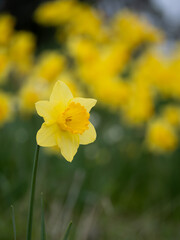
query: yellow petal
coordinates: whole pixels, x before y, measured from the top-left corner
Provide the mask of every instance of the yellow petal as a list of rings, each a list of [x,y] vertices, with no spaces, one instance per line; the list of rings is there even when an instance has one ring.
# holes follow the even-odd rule
[[[38,101],[35,105],[37,113],[38,113],[38,115],[44,118],[45,122],[49,123],[50,121],[52,124],[53,120],[52,109],[53,108],[52,104],[48,101]]]
[[[70,162],[74,159],[73,158],[76,153],[79,146],[79,136],[77,135],[71,134],[67,132],[63,131],[62,130],[61,135],[58,139],[58,146],[60,147],[61,153],[66,160]]]
[[[56,122],[58,117],[64,110],[64,108],[61,103],[57,102],[42,101],[38,101],[35,105],[36,107],[37,113],[44,118],[44,120],[47,125],[51,125],[55,123]]]
[[[72,98],[74,99],[70,100],[76,103],[80,103],[83,107],[84,105],[85,109],[89,112],[90,111],[92,107],[94,107],[97,102],[97,100],[90,98],[83,98],[75,97],[77,98]]]
[[[93,125],[90,123],[89,126],[88,130],[87,130],[81,135],[79,135],[79,143],[84,145],[94,142],[96,138],[96,131]]]
[[[73,98],[73,96],[70,90],[67,85],[63,82],[61,81],[57,81],[54,87],[50,97],[50,102],[54,102],[53,101],[57,102],[61,102],[63,106],[66,106],[69,101],[69,100]]]
[[[41,127],[39,131],[38,131],[36,136],[37,144],[43,147],[51,147],[57,145],[57,135],[59,131],[59,129],[57,125],[55,124],[49,126],[44,123]]]

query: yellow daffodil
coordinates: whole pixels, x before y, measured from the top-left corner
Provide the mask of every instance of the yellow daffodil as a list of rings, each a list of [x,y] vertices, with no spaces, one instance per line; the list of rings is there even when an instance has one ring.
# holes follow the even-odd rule
[[[124,107],[124,117],[126,121],[130,124],[135,125],[140,125],[148,121],[152,116],[154,112],[153,94],[147,86],[146,84],[132,83],[131,85],[131,89],[129,97],[128,102]]]
[[[72,162],[73,158],[77,151],[79,144],[88,144],[94,142],[96,138],[96,132],[93,126],[89,120],[90,115],[89,112],[96,103],[96,99],[80,98],[74,98],[70,90],[65,83],[61,81],[57,81],[54,87],[50,97],[50,101],[40,101],[36,103],[36,109],[38,114],[44,118],[44,122],[41,127],[37,134],[37,144],[44,147],[51,147],[58,146],[60,149],[62,154],[66,160]]]
[[[102,26],[102,21],[100,11],[99,13],[93,8],[85,4],[79,4],[79,6],[76,6],[76,8],[72,17],[69,22],[69,25],[67,29],[68,31],[68,35],[71,36],[79,36],[83,35],[84,36],[89,37],[97,41],[101,41],[105,39],[106,38],[106,34]],[[87,22],[88,20],[88,24],[86,24]]]
[[[168,105],[163,109],[162,114],[164,119],[173,126],[179,126],[180,122],[180,108],[178,106],[174,105]]]
[[[97,47],[94,42],[88,39],[87,39],[80,37],[78,38],[70,38],[68,42],[67,43],[68,50],[70,55],[76,59],[79,63],[86,63],[88,64],[95,61],[95,60],[99,58],[99,52]]]
[[[117,109],[124,105],[126,105],[129,99],[130,90],[129,87],[128,83],[119,78],[115,79],[105,79],[105,77],[102,85],[102,82],[97,83],[92,91],[94,96],[98,96],[97,97],[102,104],[105,104],[113,109]]]
[[[153,151],[157,152],[161,152],[174,151],[177,146],[177,142],[178,142],[176,133],[175,132],[172,126],[163,119],[155,119],[154,121],[150,122],[150,123],[148,127],[146,138],[146,140],[150,149]]]
[[[113,30],[115,36],[126,42],[129,46],[134,47],[144,42],[160,42],[163,40],[163,36],[161,32],[157,29],[144,18],[137,15],[127,10],[117,12],[114,16],[112,20],[112,32]]]
[[[56,26],[63,23],[67,23],[72,17],[77,6],[78,2],[71,0],[65,1],[67,0],[57,1],[59,0],[55,1],[52,1],[46,2],[40,5],[36,10],[34,16],[35,19],[38,23],[49,26]]]
[[[21,73],[28,73],[31,68],[33,64],[33,56],[35,48],[36,43],[35,42],[35,36],[30,32],[22,31],[18,31],[13,37],[9,48],[9,52],[11,60],[13,64],[15,70],[20,72]]]
[[[48,99],[46,98],[47,94],[48,90],[47,91],[47,86],[40,83],[35,84],[29,80],[29,81],[22,86],[20,91],[19,94],[18,103],[19,101],[19,106],[21,113],[25,114],[33,114],[35,111],[35,103],[41,99]]]
[[[55,51],[46,51],[41,55],[37,64],[35,68],[35,75],[40,78],[44,82],[52,82],[56,81],[58,76],[61,74],[65,67],[65,57],[59,53]]]
[[[12,36],[14,31],[15,20],[14,17],[8,14],[1,14],[0,17],[0,45],[7,45],[11,39]]]
[[[9,95],[5,94],[7,93],[1,92],[0,93],[0,125],[2,125],[6,122],[10,120],[12,116],[12,106],[11,101]]]

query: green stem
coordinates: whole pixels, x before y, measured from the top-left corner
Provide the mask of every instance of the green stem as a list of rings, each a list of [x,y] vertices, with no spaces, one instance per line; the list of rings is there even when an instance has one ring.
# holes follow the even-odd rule
[[[13,230],[14,236],[14,240],[16,240],[16,229],[15,218],[14,207],[15,206],[11,205],[12,212],[12,216]]]
[[[31,187],[30,200],[28,216],[27,234],[27,238],[25,239],[30,240],[31,240],[32,230],[32,221],[33,215],[34,199],[35,193],[36,181],[37,169],[38,163],[39,151],[40,147],[41,146],[37,145],[34,158],[33,169],[31,183]]]

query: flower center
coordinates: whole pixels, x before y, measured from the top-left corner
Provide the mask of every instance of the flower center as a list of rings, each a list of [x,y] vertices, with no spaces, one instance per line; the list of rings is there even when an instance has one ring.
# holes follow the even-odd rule
[[[90,115],[83,106],[79,103],[77,103],[71,102],[65,110],[60,116],[57,121],[62,130],[68,131],[74,134],[81,134],[86,130],[88,129]]]

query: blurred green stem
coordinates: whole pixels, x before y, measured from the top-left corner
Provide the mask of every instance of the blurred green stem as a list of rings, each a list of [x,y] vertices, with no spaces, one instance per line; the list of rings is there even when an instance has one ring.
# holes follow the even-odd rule
[[[38,164],[39,152],[40,147],[38,144],[36,147],[36,150],[34,158],[33,168],[31,184],[30,202],[29,207],[28,217],[27,234],[27,238],[25,239],[30,240],[31,240],[32,230],[32,222],[33,214],[34,200],[36,184],[37,168]]]
[[[12,216],[13,230],[14,236],[14,240],[16,240],[16,229],[15,218],[14,207],[15,206],[11,205],[12,212]]]
[[[68,240],[68,239],[70,232],[72,224],[72,222],[70,222],[65,234],[64,238],[62,239],[64,240]]]

